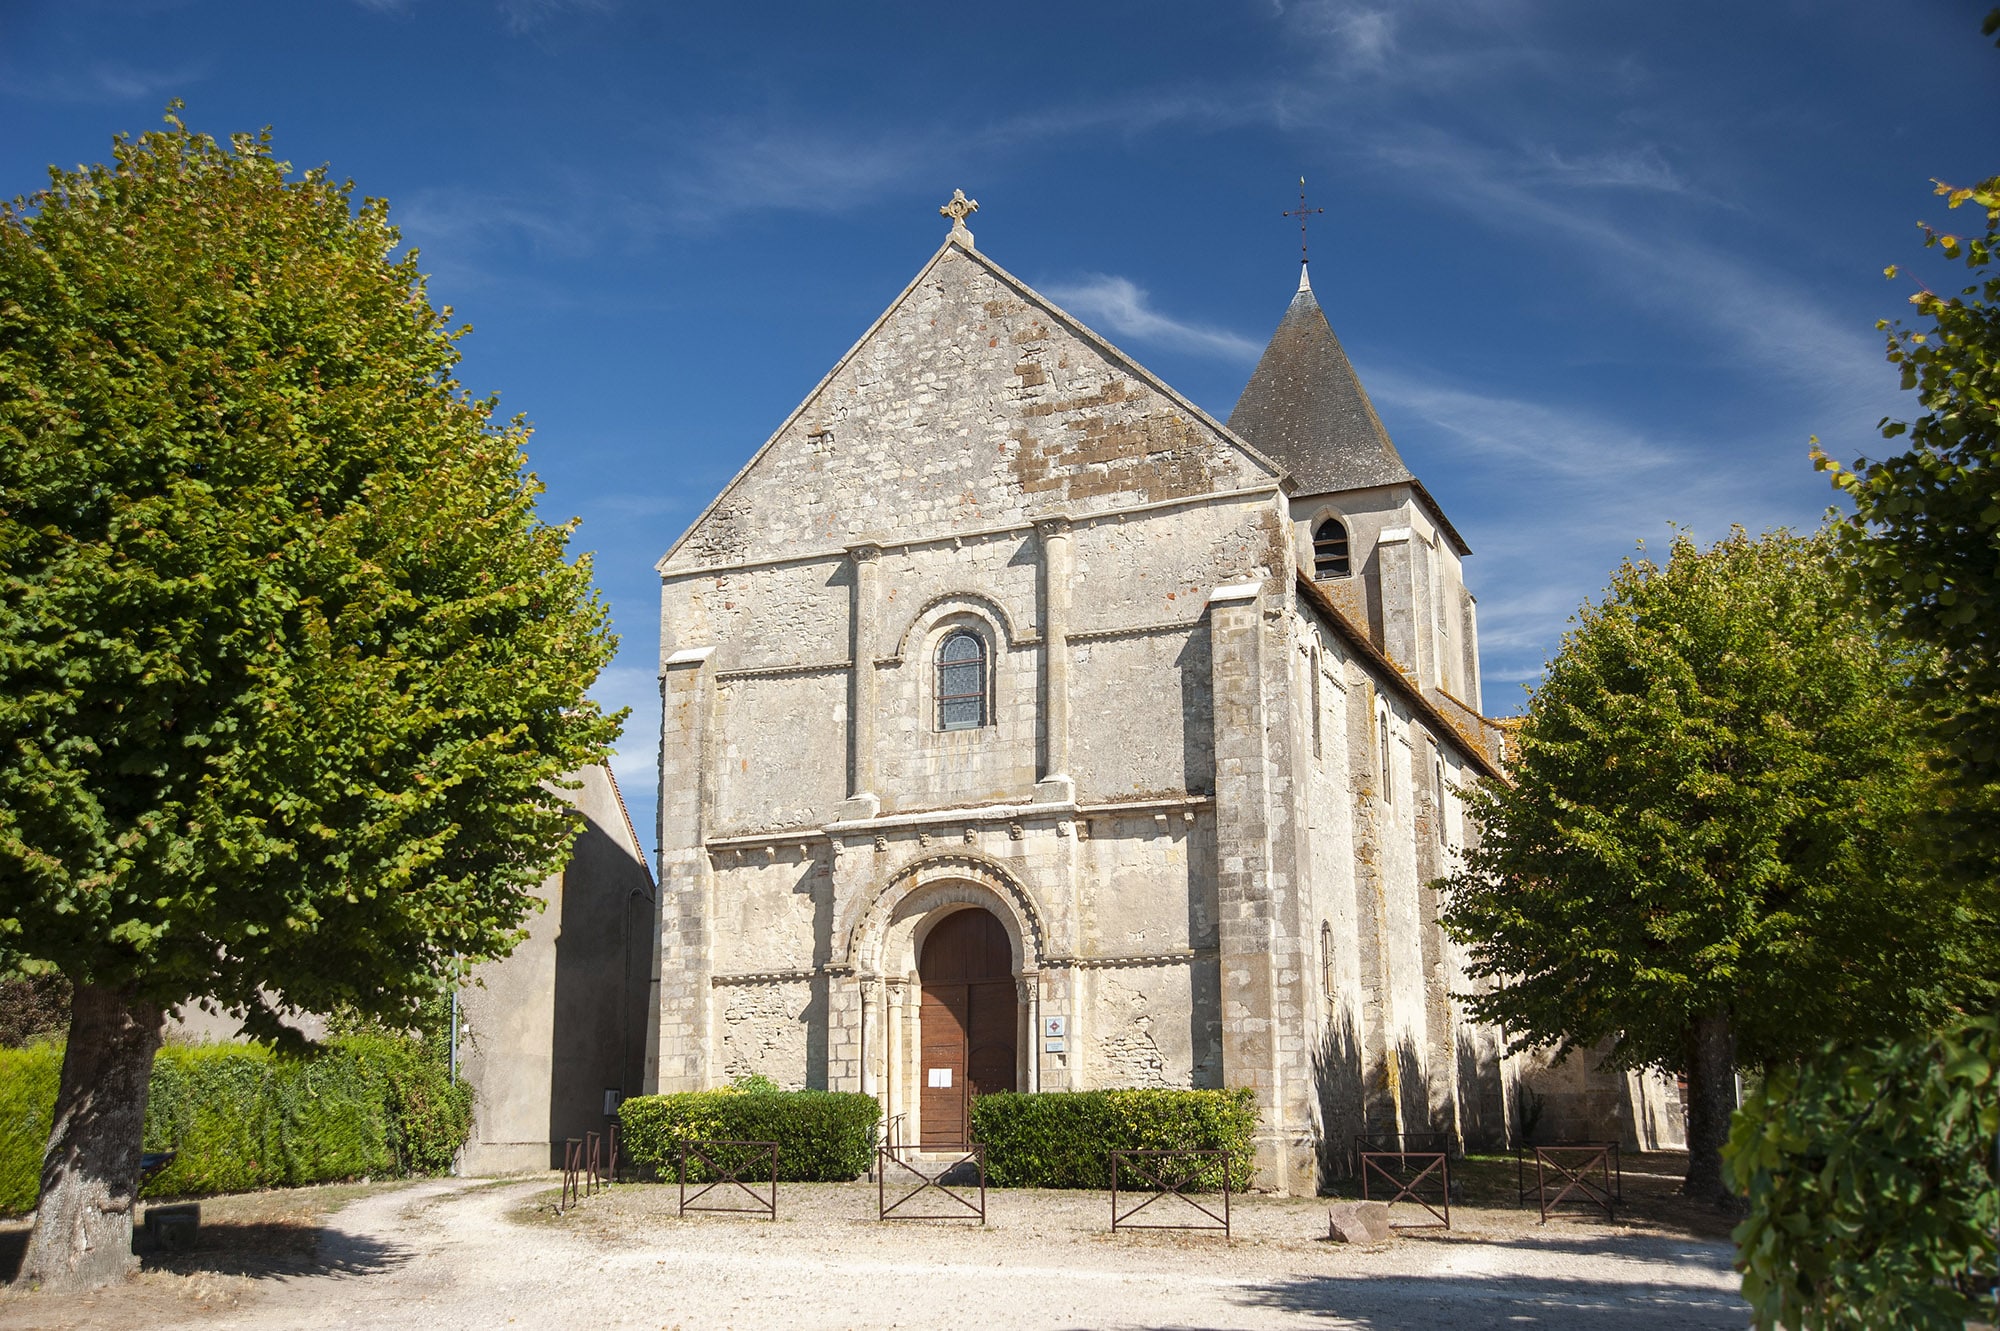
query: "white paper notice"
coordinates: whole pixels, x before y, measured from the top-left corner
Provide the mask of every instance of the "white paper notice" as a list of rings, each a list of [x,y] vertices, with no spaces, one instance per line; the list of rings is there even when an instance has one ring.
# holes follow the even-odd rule
[[[950,1088],[953,1084],[953,1069],[948,1068],[928,1068],[927,1085],[932,1088]]]

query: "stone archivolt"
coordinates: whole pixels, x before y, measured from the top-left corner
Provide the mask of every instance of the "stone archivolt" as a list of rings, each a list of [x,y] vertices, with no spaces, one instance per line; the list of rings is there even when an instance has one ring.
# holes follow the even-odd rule
[[[1005,924],[1016,951],[1015,972],[1038,971],[1047,936],[1043,913],[1025,886],[997,862],[975,854],[953,853],[922,857],[898,870],[873,894],[855,903],[853,921],[844,929],[846,962],[862,973],[902,975],[914,970],[918,925],[937,912],[968,906],[992,910]]]

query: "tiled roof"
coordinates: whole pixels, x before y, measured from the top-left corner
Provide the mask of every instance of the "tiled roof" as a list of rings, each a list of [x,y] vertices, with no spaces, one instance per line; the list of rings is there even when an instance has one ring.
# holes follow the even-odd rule
[[[1303,274],[1299,288],[1229,419],[1230,430],[1285,467],[1297,482],[1297,494],[1312,494],[1410,482],[1415,480],[1394,446]]]
[[[1321,586],[1300,572],[1296,577],[1296,586],[1309,604],[1313,605],[1356,654],[1372,667],[1370,672],[1378,687],[1395,693],[1430,726],[1434,737],[1450,737],[1463,755],[1487,777],[1506,780],[1503,764],[1505,722],[1486,717],[1439,690],[1438,697],[1447,701],[1459,715],[1450,715],[1434,701],[1409,673],[1376,645],[1364,630],[1357,626]]]

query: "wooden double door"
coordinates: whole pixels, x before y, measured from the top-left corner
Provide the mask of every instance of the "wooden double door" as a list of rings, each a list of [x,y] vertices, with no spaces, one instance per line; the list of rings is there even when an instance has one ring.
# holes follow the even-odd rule
[[[918,962],[921,984],[920,1035],[920,1145],[926,1149],[950,1149],[967,1145],[971,1099],[980,1094],[1015,1090],[1020,1007],[1009,939],[998,918],[982,908],[957,911],[940,922],[927,936]]]

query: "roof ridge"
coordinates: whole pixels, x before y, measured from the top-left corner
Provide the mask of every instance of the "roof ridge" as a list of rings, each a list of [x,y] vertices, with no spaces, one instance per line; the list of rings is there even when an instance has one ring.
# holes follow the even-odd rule
[[[1294,571],[1295,585],[1312,605],[1327,617],[1337,632],[1360,654],[1369,660],[1411,707],[1457,740],[1467,757],[1489,777],[1505,780],[1504,770],[1481,736],[1475,737],[1437,705],[1411,675],[1350,620],[1326,591],[1301,571]],[[1493,719],[1474,713],[1485,727],[1500,728]]]
[[[633,849],[637,854],[637,858],[647,873],[649,882],[653,882],[653,872],[644,844],[639,838],[614,770],[607,761],[597,765],[602,767],[608,779],[614,799],[624,822]]]

